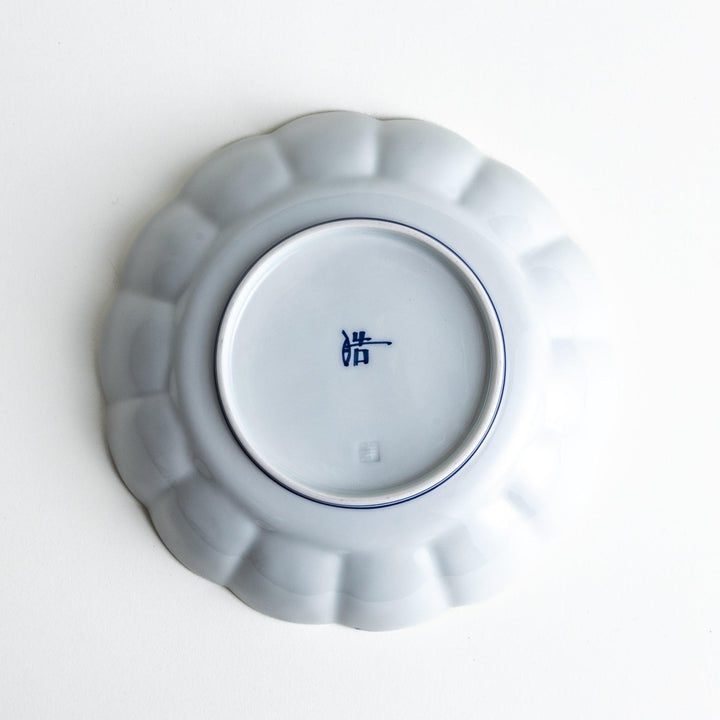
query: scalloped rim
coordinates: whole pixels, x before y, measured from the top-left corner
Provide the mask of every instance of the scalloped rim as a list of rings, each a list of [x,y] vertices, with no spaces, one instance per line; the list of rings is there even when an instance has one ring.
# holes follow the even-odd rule
[[[360,114],[340,112],[304,116],[268,134],[239,141],[220,149],[192,176],[178,197],[152,220],[135,243],[122,274],[120,290],[106,321],[98,360],[107,406],[107,431],[113,458],[126,485],[149,509],[157,531],[170,550],[190,569],[230,588],[248,604],[270,615],[298,622],[334,622],[366,629],[386,629],[415,624],[450,606],[478,601],[495,591],[530,552],[577,478],[578,469],[566,460],[582,436],[583,422],[593,410],[576,398],[591,392],[604,347],[602,322],[587,263],[561,227],[547,201],[517,172],[486,158],[459,136],[420,120],[376,120]],[[514,396],[534,398],[523,411],[499,415],[487,446],[449,482],[399,509],[361,510],[330,507],[296,496],[269,480],[234,444],[233,459],[239,469],[229,478],[219,452],[209,452],[198,435],[195,415],[216,411],[217,398],[203,397],[191,372],[187,337],[211,317],[206,287],[228,258],[243,242],[256,243],[256,256],[275,235],[262,236],[261,227],[302,206],[306,210],[333,201],[339,212],[348,203],[382,206],[386,196],[428,235],[428,223],[453,223],[453,236],[486,252],[498,274],[497,293],[506,292],[511,323],[526,325],[527,341],[543,357],[514,378]],[[351,514],[370,513],[366,523],[380,534],[375,544],[360,535],[363,523]],[[422,530],[413,525],[412,514],[428,521]],[[226,289],[213,298],[216,311]],[[208,407],[196,411],[197,399]]]

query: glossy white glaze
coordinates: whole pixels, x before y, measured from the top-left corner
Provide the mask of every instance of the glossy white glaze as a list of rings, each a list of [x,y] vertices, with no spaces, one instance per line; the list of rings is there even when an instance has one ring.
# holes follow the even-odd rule
[[[128,487],[149,509],[158,532],[173,553],[192,570],[230,588],[248,604],[268,614],[299,622],[335,622],[367,629],[395,628],[419,622],[450,606],[481,600],[503,584],[560,514],[584,474],[582,450],[592,444],[593,394],[597,363],[602,363],[602,326],[587,262],[563,231],[550,206],[530,183],[512,170],[486,157],[453,133],[422,121],[376,119],[354,113],[324,113],[300,118],[270,134],[242,140],[220,149],[194,174],[180,194],[140,234],[125,265],[118,296],[109,313],[100,350],[100,372],[107,403],[108,439],[117,467]],[[245,274],[272,246],[309,227],[347,218],[375,218],[415,228],[451,248],[483,283],[502,327],[506,359],[504,392],[497,415],[479,448],[452,477],[416,498],[385,507],[351,508],[323,504],[289,491],[249,458],[229,426],[215,385],[216,339],[229,302]],[[366,331],[383,322],[377,313],[368,319]],[[312,486],[306,461],[299,480]],[[374,501],[381,493],[375,488],[365,494]],[[372,444],[361,451],[374,455]]]

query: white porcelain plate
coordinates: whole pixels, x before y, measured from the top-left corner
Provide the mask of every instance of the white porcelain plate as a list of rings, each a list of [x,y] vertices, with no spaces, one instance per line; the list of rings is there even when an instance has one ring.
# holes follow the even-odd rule
[[[108,407],[108,440],[119,471],[129,488],[146,505],[165,544],[190,569],[228,587],[249,604],[270,615],[300,622],[335,622],[368,629],[394,628],[419,622],[449,606],[480,600],[501,584],[580,487],[596,437],[587,420],[598,418],[593,401],[603,347],[591,272],[542,196],[515,171],[486,158],[457,135],[419,120],[381,121],[354,113],[325,113],[301,118],[267,135],[246,139],[220,149],[190,179],[183,191],[142,232],[129,255],[100,346],[100,372]]]

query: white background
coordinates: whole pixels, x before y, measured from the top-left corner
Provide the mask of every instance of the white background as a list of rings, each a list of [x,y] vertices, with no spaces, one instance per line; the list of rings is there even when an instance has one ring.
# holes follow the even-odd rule
[[[720,544],[718,331],[720,250],[720,8],[716,2],[561,0],[551,2],[467,0],[202,2],[68,2],[4,0],[0,28],[0,370],[0,570],[0,715],[4,718],[604,718],[720,718]],[[381,116],[416,116],[448,126],[533,179],[552,200],[599,271],[615,316],[622,399],[603,478],[586,513],[513,588],[481,606],[458,609],[415,629],[375,635],[336,627],[301,627],[269,619],[247,608],[230,593],[186,571],[162,546],[142,509],[115,475],[101,436],[102,406],[95,370],[95,343],[123,259],[136,231],[179,187],[193,167],[218,146],[245,134],[265,131],[299,114],[324,109],[354,109]]]

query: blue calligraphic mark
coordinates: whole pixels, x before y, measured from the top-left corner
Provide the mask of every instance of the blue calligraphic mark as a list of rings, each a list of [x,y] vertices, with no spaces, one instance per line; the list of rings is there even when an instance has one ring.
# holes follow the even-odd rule
[[[341,351],[343,365],[348,368],[352,359],[353,366],[357,366],[361,364],[369,365],[369,349],[364,346],[373,345],[392,345],[392,341],[377,341],[366,335],[366,331],[352,331],[352,340],[343,329],[341,332],[344,338]]]

